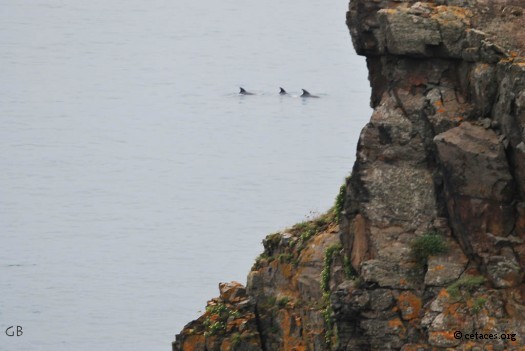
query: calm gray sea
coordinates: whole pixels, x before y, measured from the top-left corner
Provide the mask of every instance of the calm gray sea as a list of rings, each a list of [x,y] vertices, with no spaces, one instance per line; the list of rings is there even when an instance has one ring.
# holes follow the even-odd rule
[[[369,87],[364,59],[355,55],[345,23],[347,1],[301,0],[88,0],[0,0],[0,326],[0,350],[4,351],[147,351],[169,350],[175,334],[204,308],[206,300],[218,294],[217,282],[235,280],[244,282],[255,257],[262,251],[262,237],[304,219],[312,212],[323,212],[331,206],[339,187],[352,168],[358,135],[369,115]],[[3,331],[12,325],[23,327],[21,337],[7,337]],[[305,100],[297,97],[302,87],[322,98]],[[244,97],[237,95],[239,85],[258,94]],[[281,85],[293,96],[276,95]]]

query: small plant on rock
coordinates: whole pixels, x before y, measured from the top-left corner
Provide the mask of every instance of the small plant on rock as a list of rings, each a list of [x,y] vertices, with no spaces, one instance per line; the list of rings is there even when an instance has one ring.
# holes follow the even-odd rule
[[[353,279],[357,278],[358,274],[356,270],[353,267],[347,255],[344,255],[343,260],[343,266],[345,275],[347,279]]]
[[[293,261],[293,254],[289,253],[281,253],[283,254],[279,254],[278,257],[277,257],[280,263],[289,263]]]
[[[424,234],[411,242],[410,246],[411,248],[411,253],[415,260],[422,265],[427,264],[429,257],[435,255],[443,254],[447,252],[448,248],[444,239],[439,233],[434,231],[432,232],[428,232]]]
[[[242,337],[239,332],[235,333],[234,333],[231,338],[231,346],[234,347],[238,346],[241,342],[242,341]]]
[[[331,266],[333,262],[333,258],[334,254],[338,253],[342,248],[342,244],[334,244],[325,249],[324,263],[322,272],[321,273],[321,289],[323,293],[323,301],[324,307],[322,313],[325,323],[325,340],[326,344],[330,347],[332,342],[334,323],[332,315],[333,311],[330,300],[331,295],[330,286]]]
[[[265,300],[263,304],[265,308],[271,308],[275,306],[277,302],[277,300],[276,296],[268,296]]]
[[[279,233],[274,233],[269,235],[263,240],[263,244],[265,251],[265,252],[268,256],[272,256],[274,252],[277,248],[278,247],[282,237],[283,236]]]
[[[474,300],[473,305],[471,309],[471,312],[474,314],[478,314],[484,307],[487,300],[488,299],[481,297],[479,297]]]
[[[225,323],[221,321],[210,322],[208,325],[205,320],[205,328],[206,326],[205,336],[209,336],[218,334],[224,331],[226,327]]]
[[[225,331],[227,322],[229,317],[238,318],[241,316],[240,312],[229,308],[223,303],[219,303],[215,305],[211,305],[206,307],[207,316],[203,323],[206,329],[205,334],[206,336],[215,335]]]
[[[460,291],[462,288],[467,290],[471,290],[472,288],[477,287],[481,285],[485,282],[485,277],[478,275],[475,276],[471,275],[465,275],[452,284],[446,289],[452,298],[459,298],[461,295]]]
[[[278,299],[277,298],[276,304],[277,302],[277,307],[280,309],[285,308],[288,303],[290,299],[290,298],[286,296]]]
[[[323,269],[321,273],[321,290],[324,292],[330,292],[329,284],[331,272],[331,266],[333,261],[333,257],[334,253],[339,252],[342,248],[341,244],[335,244],[325,249],[325,252]]]
[[[337,223],[341,220],[343,211],[344,211],[344,206],[346,198],[346,185],[349,179],[348,177],[345,182],[340,188],[339,192],[336,198],[334,206],[335,216],[335,220]]]

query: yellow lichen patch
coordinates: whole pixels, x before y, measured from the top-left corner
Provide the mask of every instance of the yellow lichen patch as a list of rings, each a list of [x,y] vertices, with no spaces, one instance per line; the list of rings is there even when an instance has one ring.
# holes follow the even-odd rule
[[[410,291],[406,291],[401,293],[398,299],[397,304],[401,312],[403,320],[410,320],[416,318],[419,314],[421,310],[422,304],[421,299]]]

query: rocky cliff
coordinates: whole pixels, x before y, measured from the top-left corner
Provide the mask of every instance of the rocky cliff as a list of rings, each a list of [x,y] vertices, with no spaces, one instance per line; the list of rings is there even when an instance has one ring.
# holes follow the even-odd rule
[[[210,300],[203,316],[187,325],[173,343],[173,351],[345,350],[350,351],[387,350],[525,350],[525,133],[525,59],[521,56],[525,46],[525,3],[521,0],[351,0],[347,21],[356,51],[367,58],[374,111],[359,140],[356,161],[350,177],[342,187],[334,208],[324,215],[267,237],[264,241],[264,250],[250,271],[246,288],[238,283],[220,284],[220,297]]]

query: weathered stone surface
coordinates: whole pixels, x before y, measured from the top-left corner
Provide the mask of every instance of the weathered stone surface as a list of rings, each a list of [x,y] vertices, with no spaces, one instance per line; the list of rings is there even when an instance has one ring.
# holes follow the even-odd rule
[[[370,306],[372,310],[379,311],[384,311],[392,307],[395,300],[390,289],[376,289],[370,292]]]
[[[486,264],[488,277],[495,287],[500,288],[506,288],[518,286],[522,281],[522,272],[518,263],[516,260],[512,251],[509,251],[506,256],[491,256],[486,259],[487,260]]]
[[[451,238],[446,241],[447,251],[448,251],[446,255],[435,255],[428,258],[428,265],[424,283],[429,286],[446,286],[457,280],[467,267],[468,259],[463,252],[458,244]]]
[[[398,304],[397,305],[400,311],[403,320],[411,320],[419,317],[421,311],[422,305],[422,301],[420,297],[413,293],[409,291],[403,291],[399,296],[397,300]]]
[[[510,1],[479,5],[466,1],[378,1],[353,0],[347,18],[356,51],[367,56],[371,76],[373,116],[362,132],[348,194],[348,215],[366,225],[368,259],[360,259],[358,251],[347,245],[351,258],[356,257],[364,284],[361,296],[371,296],[371,290],[387,288],[393,292],[401,319],[411,320],[406,301],[409,295],[413,301],[427,301],[421,308],[423,314],[407,327],[407,334],[415,337],[404,344],[403,349],[445,347],[464,349],[450,332],[454,328],[469,328],[485,319],[474,318],[471,309],[482,315],[488,312],[481,307],[484,297],[453,302],[444,288],[439,295],[433,287],[447,287],[453,284],[468,270],[473,276],[483,270],[492,284],[500,289],[521,285],[525,246],[520,240],[525,237],[518,203],[523,198],[524,164],[523,130],[525,120],[520,115],[524,77],[518,60],[510,59],[513,49],[525,43],[520,37],[509,46],[510,41],[499,41],[497,26],[503,21],[494,14],[510,5]],[[426,262],[423,276],[411,265],[410,244],[414,237],[428,230],[444,232],[449,251],[441,255],[431,255]],[[370,303],[354,309],[354,313],[367,319],[367,325],[377,323],[377,328],[392,317],[375,312]],[[365,348],[363,342],[341,317],[338,325],[349,345],[344,350],[360,349],[348,340],[358,338],[361,349],[381,350],[370,341]],[[347,226],[348,236],[355,235],[355,226]],[[342,310],[349,305],[351,300],[341,298]],[[439,224],[438,218],[448,218],[445,225]],[[503,318],[505,313],[499,312],[491,318]],[[397,283],[408,277],[408,285]],[[503,297],[494,295],[493,303]],[[520,307],[513,303],[513,311]],[[515,255],[508,254],[510,247]]]
[[[395,317],[385,321],[364,320],[359,324],[367,338],[368,336],[372,348],[375,349],[391,350],[398,349],[402,346],[406,338],[406,327],[399,317]]]
[[[370,260],[363,262],[361,269],[361,276],[366,283],[375,284],[381,287],[395,288],[400,289],[409,289],[415,287],[415,281],[410,278],[414,276],[414,271],[418,268],[414,266],[403,267],[393,262],[378,260]]]
[[[384,42],[385,50],[392,54],[401,55],[415,55],[420,56],[429,55],[432,47],[437,47],[441,42],[441,37],[438,23],[433,19],[429,18],[430,8],[427,12],[423,12],[419,14],[414,11],[398,11],[390,9],[379,10],[378,14],[381,32],[384,36]]]
[[[459,126],[436,136],[434,140],[437,146],[438,154],[446,172],[447,181],[451,191],[459,195],[466,196],[473,198],[492,199],[501,202],[507,202],[512,199],[514,190],[512,180],[503,145],[496,134],[489,130],[465,122]]]
[[[484,256],[497,253],[497,248],[491,236],[502,237],[508,236],[514,228],[515,219],[512,203],[515,193],[514,181],[507,160],[504,147],[499,138],[493,131],[466,122],[457,127],[435,137],[439,159],[443,166],[445,188],[448,195],[447,205],[452,217],[451,223],[462,247],[466,254]]]
[[[472,92],[472,100],[475,106],[477,114],[481,116],[489,116],[497,93],[496,74],[496,68],[492,65],[485,63],[475,63],[473,66],[470,76],[469,84],[473,87]]]
[[[364,217],[358,214],[353,221],[353,227],[351,231],[352,235],[351,253],[350,257],[352,257],[351,263],[354,269],[358,271],[361,264],[365,259],[369,258],[368,245],[368,241],[366,229],[366,225]]]
[[[246,290],[243,285],[237,282],[219,283],[221,297],[208,301],[206,312],[198,319],[188,324],[180,334],[176,335],[176,339],[171,346],[174,351],[222,351],[226,350],[239,351],[262,351],[261,340],[257,325],[254,302],[246,294]]]
[[[246,299],[246,289],[241,283],[237,282],[231,282],[227,283],[220,283],[219,285],[220,297],[223,301],[232,303],[242,301],[240,300]]]

